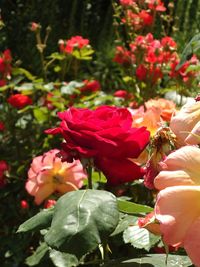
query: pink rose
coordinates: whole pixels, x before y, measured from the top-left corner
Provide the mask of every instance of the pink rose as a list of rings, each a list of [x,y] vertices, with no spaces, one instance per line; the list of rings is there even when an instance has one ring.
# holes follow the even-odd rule
[[[58,113],[59,118],[62,120],[59,127],[54,129],[48,130],[47,133],[54,134],[61,133],[67,142],[63,144],[63,149],[73,157],[78,158],[90,158],[92,157],[97,168],[103,172],[107,178],[109,183],[113,185],[132,181],[143,176],[143,169],[130,160],[132,158],[137,158],[149,142],[149,133],[145,127],[137,128],[132,128],[132,117],[130,113],[127,109],[108,106],[101,106],[95,110],[71,108],[66,111]]]
[[[200,149],[193,146],[185,146],[170,154],[161,165],[162,166],[162,170],[154,181],[155,187],[160,191],[158,195],[155,207],[155,216],[160,224],[160,230],[163,236],[164,243],[176,247],[184,247],[188,255],[196,266],[200,266],[200,241],[200,172],[199,168],[200,164]]]
[[[83,183],[83,179],[87,177],[79,160],[75,160],[71,163],[63,162],[61,160],[57,155],[60,151],[56,149],[54,149],[47,152],[40,156],[34,158],[32,162],[31,166],[28,172],[28,180],[25,187],[29,194],[35,197],[35,203],[39,205],[48,197],[53,193],[56,192],[63,194],[70,191],[76,190],[81,187],[82,187]]]
[[[178,113],[171,119],[170,126],[171,129],[175,134],[177,138],[177,142],[179,146],[182,146],[188,144],[195,145],[200,143],[200,103],[199,101],[193,104],[188,104],[184,105]]]

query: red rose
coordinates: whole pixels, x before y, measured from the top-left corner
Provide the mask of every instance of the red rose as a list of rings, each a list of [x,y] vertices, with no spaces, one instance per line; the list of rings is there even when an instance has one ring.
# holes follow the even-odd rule
[[[84,92],[89,92],[87,93],[99,91],[101,86],[99,82],[96,80],[88,81],[90,80],[85,80],[83,81],[85,85],[81,88],[80,87],[80,91],[83,93]]]
[[[1,120],[0,122],[0,132],[5,130],[5,126],[3,122]]]
[[[3,188],[6,184],[6,178],[4,174],[4,172],[8,170],[8,166],[7,164],[4,160],[0,160],[0,188]]]
[[[136,72],[136,77],[140,80],[142,81],[146,79],[147,73],[147,68],[142,64],[141,64],[137,67]]]
[[[137,158],[149,142],[149,133],[145,127],[137,128],[132,128],[132,117],[130,113],[127,109],[107,106],[101,106],[95,110],[71,108],[66,111],[58,113],[59,118],[62,120],[58,128],[47,130],[46,132],[50,134],[62,134],[66,141],[63,145],[64,151],[71,154],[72,157],[83,158],[88,158],[93,157],[95,165],[104,173],[108,180],[108,183],[114,185],[126,182],[130,182],[143,176],[143,170],[130,159],[133,158]]]
[[[146,27],[147,24],[147,26],[152,25],[153,21],[153,16],[149,14],[146,10],[142,10],[139,14],[140,19],[141,19]]]
[[[9,104],[18,109],[21,109],[27,106],[27,105],[31,105],[32,103],[32,99],[28,96],[21,94],[14,94],[16,95],[11,95],[7,100]]]
[[[1,87],[6,85],[6,81],[3,79],[1,79],[0,82],[0,87]]]

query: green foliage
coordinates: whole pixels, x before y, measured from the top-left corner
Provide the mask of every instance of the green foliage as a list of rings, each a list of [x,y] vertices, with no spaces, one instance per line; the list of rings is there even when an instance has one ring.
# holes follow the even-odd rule
[[[153,209],[153,208],[143,205],[138,204],[131,202],[123,200],[118,199],[118,207],[119,211],[130,214],[131,214],[148,213],[154,210]]]
[[[50,247],[57,249],[61,251],[76,255],[79,258],[86,254],[87,252],[95,249],[100,243],[104,242],[115,229],[118,223],[119,216],[116,203],[116,198],[110,193],[105,191],[87,190],[82,190],[80,191],[73,192],[63,195],[58,201],[56,205],[51,226],[49,230],[45,236],[45,240]]]
[[[187,60],[189,60],[194,54],[196,55],[200,55],[200,34],[196,34],[198,35],[195,35],[185,47],[181,55],[181,58],[179,63],[176,67],[176,70],[179,70]]]
[[[50,249],[50,257],[52,261],[56,267],[64,267],[66,266],[71,267],[78,266],[79,262],[77,258],[74,255],[62,252],[57,251],[54,249]]]
[[[178,267],[182,266],[186,267],[193,266],[191,263],[190,259],[186,256],[172,255],[168,255],[167,264],[166,263],[166,256],[163,254],[147,254],[149,255],[145,255],[141,256],[138,258],[131,259],[123,261],[114,261],[110,263],[104,265],[103,267],[113,267],[111,266],[120,267],[141,267],[139,266],[145,267],[149,267],[153,266],[158,267],[164,267],[168,266],[173,267]]]
[[[38,265],[41,261],[47,254],[49,249],[45,242],[44,242],[42,243],[41,243],[33,254],[27,258],[26,259],[26,264],[29,266],[34,266]]]
[[[33,231],[44,229],[50,226],[52,219],[54,211],[54,208],[50,208],[52,209],[45,209],[41,211],[37,214],[22,224],[20,226],[17,232],[19,233],[22,232]]]
[[[138,227],[140,226],[134,225],[136,226],[129,226],[124,232],[123,236],[125,243],[131,243],[131,245],[135,247],[140,249],[144,248],[145,250],[149,251],[151,247],[158,243],[161,237],[150,233],[147,229],[143,228]]]

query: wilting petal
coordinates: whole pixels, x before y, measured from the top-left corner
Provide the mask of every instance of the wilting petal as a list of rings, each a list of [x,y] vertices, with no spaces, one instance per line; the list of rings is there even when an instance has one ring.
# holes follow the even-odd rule
[[[144,217],[142,217],[138,218],[138,222],[137,222],[139,227],[141,228],[145,228],[146,229],[152,233],[156,235],[161,235],[160,229],[160,225],[159,225],[158,221],[156,221],[155,215],[154,211],[148,214]]]
[[[200,186],[172,186],[174,187],[169,187],[159,192],[155,208],[155,214],[156,218],[160,223],[160,229],[164,239],[165,243],[172,246],[179,245],[183,246],[184,240],[188,230],[194,221],[199,218],[200,212]]]

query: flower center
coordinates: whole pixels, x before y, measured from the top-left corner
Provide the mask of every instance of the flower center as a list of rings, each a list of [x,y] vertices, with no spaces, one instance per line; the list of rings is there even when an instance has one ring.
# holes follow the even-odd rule
[[[62,184],[63,183],[62,179],[63,181],[63,177],[61,175],[57,174],[56,174],[54,175],[53,176],[53,182],[55,183]]]

